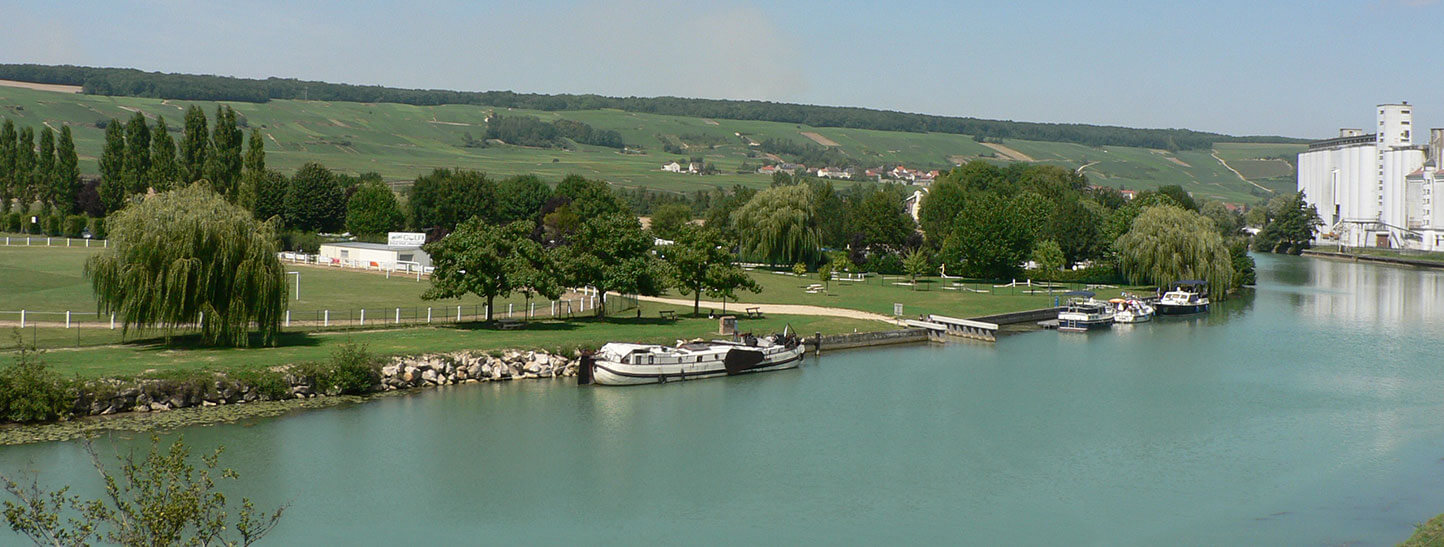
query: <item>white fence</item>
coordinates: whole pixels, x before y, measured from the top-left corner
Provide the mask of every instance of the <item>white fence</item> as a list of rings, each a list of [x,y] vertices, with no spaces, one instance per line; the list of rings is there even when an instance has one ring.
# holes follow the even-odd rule
[[[3,237],[3,246],[29,246],[52,247],[93,247],[103,248],[108,246],[108,241],[85,238],[56,237],[37,235],[24,235],[20,236],[8,235]]]

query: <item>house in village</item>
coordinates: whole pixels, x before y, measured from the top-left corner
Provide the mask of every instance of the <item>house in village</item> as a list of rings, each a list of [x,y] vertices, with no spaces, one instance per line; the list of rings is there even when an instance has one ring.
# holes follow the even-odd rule
[[[679,162],[674,161],[669,163],[662,165],[662,170],[666,172],[678,173],[682,172],[682,167]]]
[[[929,191],[927,187],[916,190],[904,200],[904,206],[907,213],[915,222],[919,222],[920,208],[924,198],[928,195]]]

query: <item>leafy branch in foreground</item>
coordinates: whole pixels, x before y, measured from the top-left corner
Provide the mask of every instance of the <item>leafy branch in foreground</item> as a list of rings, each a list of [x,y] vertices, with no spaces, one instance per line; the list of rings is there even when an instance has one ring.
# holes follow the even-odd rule
[[[219,467],[223,446],[202,457],[200,468],[190,463],[190,449],[181,437],[165,448],[153,434],[149,452],[139,461],[133,451],[116,458],[122,464],[118,475],[108,471],[89,439],[84,445],[106,488],[104,497],[87,500],[70,492],[70,485],[54,491],[43,491],[36,480],[25,486],[0,473],[0,485],[15,499],[3,501],[5,521],[13,531],[26,536],[38,545],[77,546],[99,541],[123,545],[169,546],[174,545],[252,545],[273,530],[287,507],[283,505],[272,512],[259,512],[249,498],[242,498],[238,509],[228,502],[226,495],[217,489],[216,479],[239,480],[239,475],[231,469]]]

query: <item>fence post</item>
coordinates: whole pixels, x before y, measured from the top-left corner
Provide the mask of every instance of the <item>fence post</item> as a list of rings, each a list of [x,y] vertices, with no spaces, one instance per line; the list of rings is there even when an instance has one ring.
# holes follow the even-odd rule
[[[535,303],[530,303],[529,309],[527,313],[527,319],[533,319],[535,315]]]
[[[359,326],[364,326],[365,316],[365,309],[361,307],[360,314]]]
[[[115,328],[115,314],[112,312],[110,315],[110,330],[114,330]]]
[[[20,327],[21,329],[25,328],[26,318],[26,312],[23,308],[20,312]]]
[[[508,302],[508,307],[507,318],[511,318],[513,314],[513,304],[509,303]]]
[[[290,327],[291,317],[291,311],[287,309],[285,317],[285,327],[288,328]]]
[[[67,329],[71,328],[71,310],[66,310],[65,328]]]
[[[204,321],[204,312],[199,312],[199,316],[198,327],[202,329],[203,329]]]
[[[395,324],[399,324],[400,322],[400,308],[398,307],[395,312]]]
[[[432,321],[432,308],[428,306],[427,311],[427,322],[429,325]]]
[[[329,325],[329,310],[324,310],[323,321],[323,327],[328,327]]]
[[[458,304],[457,309],[456,322],[461,322],[462,318],[462,306]]]

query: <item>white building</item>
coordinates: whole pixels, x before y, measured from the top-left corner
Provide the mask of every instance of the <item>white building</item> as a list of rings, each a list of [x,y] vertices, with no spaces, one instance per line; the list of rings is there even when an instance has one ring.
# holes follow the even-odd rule
[[[929,192],[927,187],[915,191],[904,200],[904,206],[907,213],[916,222],[920,222],[920,211],[922,202]]]
[[[1438,218],[1431,203],[1440,175],[1441,149],[1444,145],[1444,129],[1431,129],[1430,146],[1414,146],[1413,141],[1416,132],[1412,125],[1414,107],[1406,103],[1379,105],[1376,110],[1376,133],[1367,134],[1361,129],[1341,129],[1339,137],[1311,143],[1308,150],[1298,156],[1298,187],[1308,203],[1315,205],[1323,222],[1318,239],[1320,243],[1362,247],[1386,247],[1425,250],[1444,249],[1444,218]]]
[[[680,173],[682,171],[682,167],[679,163],[674,161],[663,165],[662,170],[666,172]]]
[[[352,242],[322,243],[319,249],[320,263],[367,269],[418,271],[424,271],[432,266],[430,256],[418,246],[406,245],[392,245],[376,243]]]

